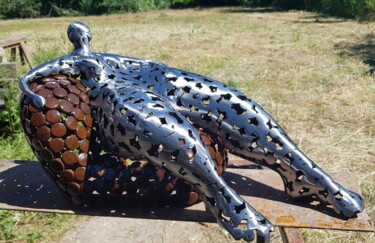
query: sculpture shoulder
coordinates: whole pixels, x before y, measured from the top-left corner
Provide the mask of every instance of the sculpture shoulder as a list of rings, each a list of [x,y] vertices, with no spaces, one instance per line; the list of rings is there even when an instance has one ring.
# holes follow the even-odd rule
[[[126,56],[122,56],[113,54],[107,54],[101,53],[94,55],[101,59],[101,62],[103,62],[107,65],[108,65],[112,68],[119,69],[123,68],[128,69],[135,69],[133,70],[141,69],[145,70],[146,69],[151,69],[149,70],[157,69],[163,71],[165,71],[170,68],[164,64],[156,61]]]

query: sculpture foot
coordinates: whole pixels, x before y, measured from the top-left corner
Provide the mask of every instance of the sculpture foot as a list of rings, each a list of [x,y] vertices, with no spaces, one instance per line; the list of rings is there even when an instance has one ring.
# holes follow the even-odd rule
[[[239,197],[234,191],[229,188],[223,188],[218,190],[222,193],[219,193],[214,200],[213,198],[206,198],[206,204],[216,217],[219,224],[227,230],[232,235],[234,239],[238,240],[242,239],[248,242],[255,240],[255,236],[265,242],[269,242],[270,234],[273,230],[272,224],[263,216],[259,213],[246,202]]]
[[[363,201],[361,196],[354,192],[349,191],[333,181],[329,181],[326,186],[321,185],[323,184],[316,185],[315,184],[316,188],[312,187],[311,183],[301,184],[297,188],[303,188],[292,191],[286,190],[289,195],[294,198],[301,198],[305,197],[316,196],[323,204],[331,205],[336,213],[342,215],[347,218],[357,217],[355,216],[364,210]]]
[[[328,203],[332,204],[333,208],[334,209],[336,213],[341,214],[346,217],[349,218],[356,217],[357,214],[363,211],[363,201],[361,196],[344,188],[340,187],[340,189],[336,191],[330,191],[329,194],[329,198]]]
[[[239,207],[243,206],[241,215],[235,214],[235,213],[230,216],[226,216],[223,212],[218,215],[219,223],[237,240],[242,239],[249,242],[254,240],[256,232],[257,238],[263,238],[265,242],[269,242],[270,234],[273,230],[272,224],[264,217],[258,213],[246,203],[242,204],[244,205],[239,205]]]

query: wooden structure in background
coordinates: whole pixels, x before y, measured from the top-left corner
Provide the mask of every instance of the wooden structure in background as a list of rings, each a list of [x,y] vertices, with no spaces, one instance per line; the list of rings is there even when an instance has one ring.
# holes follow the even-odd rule
[[[0,57],[1,61],[0,66],[0,79],[17,79],[16,65],[17,55],[17,50],[18,50],[21,63],[24,65],[27,63],[31,70],[33,66],[32,59],[29,51],[27,47],[27,42],[25,36],[17,36],[6,39],[0,40]],[[0,88],[0,110],[5,108],[5,103],[1,96],[3,94],[6,92],[6,89]],[[6,53],[6,49],[10,49],[10,59],[7,58]]]
[[[8,63],[8,61],[6,57],[6,49],[10,49],[11,53],[10,62],[15,62],[16,60],[17,52],[17,48],[19,51],[19,56],[22,64],[25,64],[25,60],[26,61],[30,68],[31,70],[33,66],[32,62],[32,58],[28,50],[27,45],[26,37],[24,36],[15,36],[17,37],[13,37],[6,39],[0,40],[0,56],[2,59],[2,63],[4,64]]]

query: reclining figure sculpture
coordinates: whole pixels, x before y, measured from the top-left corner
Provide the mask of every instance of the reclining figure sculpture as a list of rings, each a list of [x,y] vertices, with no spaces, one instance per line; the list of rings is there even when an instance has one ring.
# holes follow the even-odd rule
[[[201,140],[198,128],[214,135],[219,143],[233,154],[270,168],[279,173],[283,180],[286,193],[293,197],[315,196],[324,203],[331,205],[336,212],[347,217],[353,217],[363,210],[362,200],[360,196],[342,187],[297,148],[278,124],[256,103],[235,89],[212,79],[184,71],[171,68],[157,62],[110,54],[93,53],[89,45],[92,35],[88,27],[79,21],[70,25],[67,32],[69,39],[75,47],[71,54],[55,59],[32,70],[20,79],[20,87],[24,93],[23,102],[32,102],[35,107],[45,107],[46,99],[32,91],[28,85],[37,78],[61,74],[80,78],[82,85],[86,88],[90,101],[91,114],[98,127],[98,133],[103,142],[103,149],[120,158],[145,159],[157,166],[164,168],[192,185],[200,194],[208,209],[222,226],[236,239],[253,240],[256,234],[267,239],[273,228],[270,222],[253,208],[234,191],[226,183],[218,174],[206,145]],[[245,229],[240,228],[240,223],[245,223]]]

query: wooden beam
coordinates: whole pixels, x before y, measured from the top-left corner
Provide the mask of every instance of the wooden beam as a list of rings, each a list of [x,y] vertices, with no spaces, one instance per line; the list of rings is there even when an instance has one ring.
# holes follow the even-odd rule
[[[29,52],[26,44],[26,39],[23,43],[22,41],[21,44],[23,55],[25,58],[31,70],[33,67],[33,65],[32,58]]]
[[[32,58],[29,52],[26,42],[26,37],[22,36],[17,36],[11,38],[0,40],[0,56],[1,56],[3,60],[2,61],[3,63],[7,63],[7,61],[5,53],[5,49],[11,48],[11,61],[14,62],[16,58],[16,52],[18,47],[20,54],[20,59],[22,64],[25,64],[25,59],[31,70],[33,66]]]
[[[284,243],[304,243],[304,241],[301,233],[299,229],[297,228],[283,227],[279,227],[280,234],[282,238]]]
[[[43,170],[39,162],[17,161],[0,161],[0,209],[36,211],[75,214],[121,217],[127,217],[151,219],[164,219],[180,221],[209,222],[215,222],[213,216],[206,213],[204,204],[200,203],[184,209],[159,207],[144,208],[140,207],[135,208],[117,203],[115,199],[108,199],[105,204],[98,203],[103,200],[96,197],[90,198],[91,202],[98,202],[97,207],[78,207],[68,202],[58,190],[56,186]],[[223,176],[226,182],[258,211],[270,220],[275,227],[313,228],[358,231],[374,231],[370,219],[366,212],[359,213],[357,218],[349,219],[342,219],[330,208],[319,205],[313,205],[305,201],[293,200],[284,193],[282,180],[276,172],[266,169],[233,169],[229,168]],[[353,191],[360,193],[356,177],[349,173],[331,173],[332,177],[344,186]]]
[[[17,36],[9,38],[1,40],[0,41],[0,47],[6,48],[10,48],[14,46],[18,46],[20,44],[18,43],[26,42],[26,37],[24,36]]]

